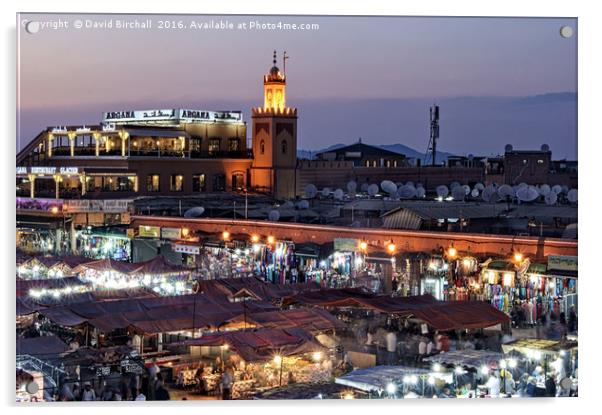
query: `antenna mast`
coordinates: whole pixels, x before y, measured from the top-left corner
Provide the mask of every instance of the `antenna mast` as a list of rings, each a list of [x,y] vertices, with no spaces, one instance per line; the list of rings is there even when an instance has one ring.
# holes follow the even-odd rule
[[[439,105],[433,104],[430,108],[430,137],[427,151],[425,157],[424,164],[427,165],[428,159],[430,153],[431,159],[431,165],[434,166],[436,165],[436,152],[437,142],[439,138]]]
[[[283,73],[286,78],[286,61],[291,57],[289,56],[288,56],[286,51],[284,51],[283,56]]]

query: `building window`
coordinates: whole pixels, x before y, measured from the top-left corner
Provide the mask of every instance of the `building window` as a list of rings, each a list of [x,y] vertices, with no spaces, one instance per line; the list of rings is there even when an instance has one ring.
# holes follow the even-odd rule
[[[157,174],[147,175],[147,192],[159,192],[160,190],[160,175]]]
[[[370,167],[370,162],[368,159],[366,162],[366,167]]]
[[[282,154],[286,154],[287,152],[287,142],[286,140],[282,140],[281,144],[281,148]]]
[[[193,192],[202,192],[206,191],[206,187],[205,174],[197,174],[192,176],[192,182]]]
[[[386,160],[386,167],[391,167],[391,162],[390,160]]]
[[[394,167],[398,167],[398,163],[397,160],[394,160]]]
[[[245,176],[243,172],[236,172],[232,174],[232,190],[235,191],[240,191],[244,190],[245,186]]]
[[[228,150],[231,152],[236,152],[240,151],[240,139],[238,138],[230,138],[228,144]]]
[[[537,163],[539,164],[543,164],[545,162],[541,159],[538,159]]]
[[[220,139],[218,138],[213,138],[209,140],[209,144],[208,149],[209,154],[214,154],[220,151]]]
[[[226,184],[225,181],[225,175],[221,174],[215,174],[213,178],[213,190],[216,191],[225,191]]]
[[[183,175],[176,174],[178,175],[171,175],[170,178],[170,191],[173,192],[179,192],[183,191]]]
[[[263,140],[261,140],[260,145],[260,154],[264,154],[265,150],[265,141]]]

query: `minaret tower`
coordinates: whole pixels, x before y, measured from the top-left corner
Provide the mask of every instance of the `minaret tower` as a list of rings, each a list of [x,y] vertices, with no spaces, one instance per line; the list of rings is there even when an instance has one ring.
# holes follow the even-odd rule
[[[263,79],[264,91],[264,106],[252,108],[252,138],[253,160],[251,171],[252,186],[256,191],[269,193],[278,199],[287,199],[295,197],[296,189],[296,183],[295,176],[297,160],[296,154],[297,146],[297,108],[286,107],[286,76],[278,69],[276,51],[274,51],[272,67]]]

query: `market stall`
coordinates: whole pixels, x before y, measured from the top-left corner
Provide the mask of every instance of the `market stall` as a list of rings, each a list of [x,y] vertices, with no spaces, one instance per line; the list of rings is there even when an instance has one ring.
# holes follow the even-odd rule
[[[261,329],[221,332],[186,341],[182,344],[191,348],[190,353],[201,359],[209,359],[224,363],[214,365],[213,373],[203,377],[207,390],[211,390],[219,380],[219,373],[229,367],[233,369],[234,381],[231,394],[234,399],[243,398],[253,391],[280,386],[290,383],[322,383],[328,381],[331,375],[332,365],[326,354],[327,350],[307,331],[297,328],[290,329]]]
[[[440,388],[444,385],[453,383],[452,375],[447,373],[420,368],[404,366],[375,366],[368,368],[355,370],[345,375],[335,379],[335,383],[371,393],[374,397],[394,399],[398,398],[427,397],[433,396],[435,388]]]

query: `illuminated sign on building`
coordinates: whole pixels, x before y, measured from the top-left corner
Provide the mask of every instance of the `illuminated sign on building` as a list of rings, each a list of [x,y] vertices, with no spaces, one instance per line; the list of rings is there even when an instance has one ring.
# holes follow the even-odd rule
[[[42,174],[51,175],[56,173],[56,167],[40,166],[31,167],[31,169],[30,170],[32,174]]]
[[[200,247],[198,246],[189,245],[181,244],[174,244],[175,245],[172,245],[173,250],[178,253],[193,254],[197,255],[200,254]]]
[[[163,239],[181,239],[181,229],[179,228],[169,228],[165,227],[161,229],[161,235]]]
[[[60,167],[59,171],[60,171],[61,174],[77,174],[79,171],[78,167]]]
[[[187,123],[194,122],[242,122],[242,113],[238,111],[211,111],[184,109],[155,109],[151,110],[132,110],[107,112],[103,113],[103,123],[111,123],[114,125],[118,123],[155,122]]]
[[[160,238],[161,230],[161,228],[156,226],[152,226],[140,225],[139,228],[139,236],[141,237],[156,238]]]

